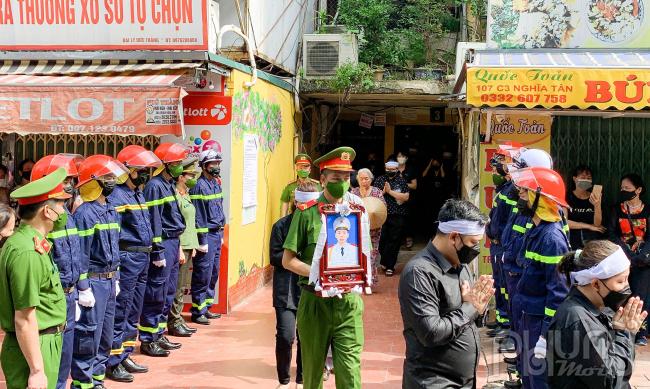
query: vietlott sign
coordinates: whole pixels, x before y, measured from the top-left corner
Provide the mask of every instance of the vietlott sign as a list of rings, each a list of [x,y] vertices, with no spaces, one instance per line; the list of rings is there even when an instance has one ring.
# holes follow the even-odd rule
[[[650,105],[650,69],[564,69],[506,68],[486,68],[476,67],[468,69],[467,99],[469,104],[476,106],[505,106],[514,107],[523,105],[530,108],[539,106],[549,108],[557,107],[566,108],[575,107],[585,109],[592,107],[603,109],[613,108],[622,110],[629,108],[640,110]]]
[[[493,170],[489,162],[497,149],[498,145],[508,141],[518,142],[529,148],[537,148],[550,152],[550,145],[552,117],[548,115],[500,113],[496,111],[483,114],[481,118],[481,129],[482,139],[487,139],[488,131],[490,135],[488,142],[482,142],[480,146],[480,208],[483,213],[489,213],[492,207],[494,198],[497,193],[492,178]],[[489,242],[486,238],[481,248],[481,260],[479,266],[480,274],[488,274],[492,272],[489,263]]]

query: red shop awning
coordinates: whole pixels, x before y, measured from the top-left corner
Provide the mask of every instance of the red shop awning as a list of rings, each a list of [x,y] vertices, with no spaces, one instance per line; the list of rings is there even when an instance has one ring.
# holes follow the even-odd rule
[[[186,72],[185,68],[160,70],[132,71],[101,73],[49,75],[19,74],[0,75],[0,132],[6,132],[22,134],[39,133],[62,134],[154,135],[169,135],[182,136],[181,118],[179,108],[182,89],[172,84]]]

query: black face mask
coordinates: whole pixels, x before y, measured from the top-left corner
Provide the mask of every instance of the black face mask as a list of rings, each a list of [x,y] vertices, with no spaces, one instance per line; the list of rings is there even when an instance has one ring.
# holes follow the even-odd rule
[[[143,171],[139,172],[137,172],[137,177],[135,178],[131,178],[132,183],[137,187],[138,186],[146,184],[150,179],[150,175],[149,172]]]
[[[621,203],[632,200],[633,199],[636,197],[636,192],[634,191],[629,191],[621,190],[619,195],[619,199]]]
[[[465,245],[461,238],[462,247],[456,250],[459,261],[462,264],[468,264],[472,262],[480,253],[480,248],[478,245],[474,246],[469,246]]]
[[[540,194],[539,190],[536,194],[532,207],[528,205],[528,200],[519,198],[517,204],[518,211],[521,215],[529,217],[533,217],[538,206],[540,197]]]
[[[601,283],[609,292],[605,297],[601,297],[605,306],[609,308],[615,312],[622,306],[626,303],[629,298],[631,297],[632,293],[631,289],[629,285],[619,291],[613,291],[607,287],[607,286],[604,282],[600,281]]]
[[[113,181],[109,182],[100,182],[100,186],[102,187],[102,194],[106,197],[110,195],[113,191],[116,185],[116,181]]]
[[[506,176],[507,174],[507,173],[503,164],[499,163],[500,164],[497,164],[495,168],[498,174],[502,176]]]
[[[25,180],[29,181],[31,178],[31,171],[27,171],[29,172],[22,172],[21,177]]]
[[[220,167],[215,167],[207,169],[207,173],[213,176],[218,177],[220,174]]]
[[[389,178],[394,178],[397,174],[397,172],[388,172],[386,173]]]

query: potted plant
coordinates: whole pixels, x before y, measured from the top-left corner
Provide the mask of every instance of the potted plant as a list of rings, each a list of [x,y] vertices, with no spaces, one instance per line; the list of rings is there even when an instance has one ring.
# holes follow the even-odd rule
[[[377,81],[383,81],[384,77],[385,70],[383,66],[381,65],[377,65],[379,66],[374,66],[373,69],[374,80]]]

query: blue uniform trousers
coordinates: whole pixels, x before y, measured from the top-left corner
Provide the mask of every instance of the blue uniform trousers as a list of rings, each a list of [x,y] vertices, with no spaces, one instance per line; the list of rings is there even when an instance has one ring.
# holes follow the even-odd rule
[[[75,334],[71,372],[73,387],[84,389],[92,388],[96,385],[103,384],[105,376],[106,366],[112,345],[115,308],[115,279],[97,279],[89,277],[89,282],[95,298],[96,302],[93,308],[81,307],[81,316],[75,327],[74,334]]]
[[[505,282],[502,270],[503,263],[502,262],[502,253],[500,250],[499,252],[490,256],[491,263],[494,282],[495,293],[496,319],[499,324],[503,327],[509,327],[510,323],[507,313],[508,302]]]
[[[145,289],[142,311],[138,328],[139,332],[139,337],[142,342],[150,342],[157,341],[166,328],[167,316],[172,305],[176,289],[179,269],[179,256],[180,242],[178,238],[172,239],[163,239],[160,245],[164,247],[164,257],[167,264],[163,267],[158,267],[152,264],[149,265],[147,283]]]
[[[521,315],[521,304],[517,296],[516,291],[517,285],[521,277],[521,273],[509,272],[504,272],[506,288],[509,298],[509,308],[508,312],[510,323],[511,328],[515,331],[517,331],[517,323]]]
[[[120,293],[116,298],[116,307],[113,338],[111,354],[107,366],[114,367],[128,357],[124,344],[125,339],[128,343],[127,346],[133,349],[131,341],[135,340],[135,333],[132,338],[126,338],[127,332],[134,333],[131,328],[135,329],[140,313],[142,300],[136,301],[137,293],[138,280],[142,279],[146,280],[149,262],[149,253],[143,252],[138,252],[120,251]],[[132,312],[137,310],[137,316]],[[135,323],[132,322],[135,315]]]
[[[67,321],[66,328],[63,334],[63,338],[61,359],[59,367],[59,374],[57,382],[56,389],[65,389],[70,372],[72,360],[73,351],[75,320],[77,293],[76,287],[73,292],[66,295],[66,305],[67,309],[66,320]]]
[[[203,315],[214,302],[216,285],[218,281],[220,264],[221,244],[223,233],[219,232],[216,233],[207,233],[208,253],[197,252],[193,260],[193,266],[191,284],[192,305],[191,312],[193,316],[198,316]]]
[[[524,389],[547,389],[547,370],[546,359],[539,359],[534,356],[534,348],[540,336],[544,315],[538,315],[522,312],[518,325],[519,329],[518,333],[521,340],[521,350],[519,357],[518,369],[521,374],[522,385]]]
[[[148,261],[143,270],[139,275],[136,281],[134,291],[131,307],[129,311],[129,315],[126,320],[122,345],[123,343],[124,351],[122,361],[132,354],[135,350],[137,335],[138,337],[138,326],[142,312],[145,292],[147,284],[149,266],[152,266]],[[150,255],[145,254],[148,260]]]

